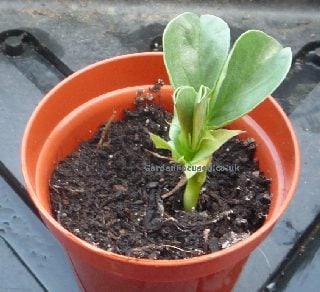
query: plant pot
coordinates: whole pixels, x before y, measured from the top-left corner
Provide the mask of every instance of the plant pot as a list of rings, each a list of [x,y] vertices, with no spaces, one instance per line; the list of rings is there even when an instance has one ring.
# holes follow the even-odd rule
[[[184,260],[151,260],[131,258],[102,250],[80,239],[66,230],[52,217],[48,182],[56,163],[76,148],[82,140],[89,139],[101,123],[107,121],[115,108],[119,119],[123,109],[132,107],[136,90],[146,84],[153,84],[159,77],[169,84],[161,53],[142,53],[113,58],[90,66],[70,76],[50,91],[36,109],[27,126],[22,145],[22,170],[30,196],[40,213],[43,220],[52,233],[57,237],[67,251],[81,284],[87,291],[230,291],[233,286],[248,256],[268,234],[289,204],[297,184],[300,167],[298,143],[290,122],[278,104],[270,97],[252,112],[232,124],[231,128],[246,130],[244,136],[254,137],[258,145],[256,153],[260,167],[267,177],[272,178],[272,201],[269,214],[264,225],[251,236],[227,249],[206,255]],[[172,110],[172,89],[166,85],[161,91],[161,97],[156,100],[168,110]]]

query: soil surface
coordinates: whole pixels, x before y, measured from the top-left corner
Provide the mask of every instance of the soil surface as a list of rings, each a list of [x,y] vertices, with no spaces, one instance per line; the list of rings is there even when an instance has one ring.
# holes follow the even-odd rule
[[[157,157],[153,152],[166,157],[171,156],[168,151],[155,149],[148,133],[152,132],[167,139],[171,114],[164,112],[160,107],[142,100],[134,111],[127,111],[124,120],[111,123],[100,129],[93,139],[82,143],[78,150],[59,163],[50,181],[51,199],[54,216],[64,227],[77,236],[98,247],[123,255],[141,258],[158,259],[182,259],[205,254],[229,247],[247,237],[261,226],[267,216],[271,199],[269,191],[270,183],[259,170],[258,163],[254,158],[256,146],[253,139],[241,140],[233,138],[214,154],[212,168],[208,173],[207,179],[202,189],[198,206],[196,212],[183,212],[182,207],[183,187],[165,199],[160,198],[171,191],[184,176],[182,171],[172,171],[177,165],[164,158]],[[101,141],[101,134],[106,137]]]

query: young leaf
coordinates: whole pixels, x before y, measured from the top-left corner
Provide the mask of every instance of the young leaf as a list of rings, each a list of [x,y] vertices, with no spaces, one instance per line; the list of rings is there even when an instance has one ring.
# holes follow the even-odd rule
[[[175,110],[179,121],[180,127],[185,139],[186,139],[187,143],[191,144],[191,138],[193,126],[193,116],[195,101],[196,101],[197,93],[192,87],[187,86],[183,86],[178,88],[175,92],[174,96]]]
[[[240,130],[216,129],[218,130],[214,130],[208,131],[202,140],[198,151],[191,161],[191,164],[195,164],[209,157],[216,151],[226,142],[231,138],[240,134],[244,132]]]
[[[209,99],[208,101],[210,90],[210,89],[204,86],[201,86],[199,92],[197,93],[196,102],[194,106],[193,121],[192,143],[192,147],[191,148],[195,151],[199,145],[201,138],[202,135],[205,129],[205,127],[207,116],[207,110]]]
[[[177,114],[175,109],[174,108],[174,112],[171,123],[170,122],[169,136],[170,140],[172,140],[174,141],[179,135],[181,131],[178,118],[177,119]]]
[[[178,163],[185,164],[185,161],[183,155],[179,153],[178,148],[177,150],[175,143],[174,145],[173,141],[166,141],[160,137],[150,132],[149,133],[150,139],[151,139],[156,147],[156,148],[161,149],[163,149],[171,151],[172,158]]]
[[[172,151],[172,148],[170,144],[166,141],[160,137],[154,134],[149,132],[150,139],[152,140],[156,147],[156,148],[161,149],[169,150]]]
[[[237,119],[250,111],[260,103],[279,86],[290,69],[292,56],[291,48],[283,48],[275,39],[260,31],[256,31],[252,30],[242,34],[236,42],[229,56],[221,78],[223,78],[222,84],[216,96],[210,103],[209,126],[212,128],[219,128]]]
[[[171,20],[165,29],[163,37],[164,57],[164,61],[168,71],[171,84],[175,89],[181,86],[191,86],[198,92],[202,84],[210,89],[214,88],[219,76],[222,67],[226,60],[230,44],[230,31],[228,25],[221,19],[212,15],[205,15],[199,16],[189,12],[182,14]]]

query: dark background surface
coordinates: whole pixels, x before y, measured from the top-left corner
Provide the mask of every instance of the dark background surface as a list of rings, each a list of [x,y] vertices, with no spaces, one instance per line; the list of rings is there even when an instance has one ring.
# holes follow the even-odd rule
[[[118,55],[149,50],[152,40],[161,34],[166,23],[174,16],[186,10],[201,14],[210,13],[221,17],[229,23],[234,38],[247,29],[260,29],[274,36],[285,46],[291,46],[296,58],[288,78],[274,95],[283,106],[296,128],[301,147],[302,161],[302,171],[299,187],[291,205],[271,234],[248,260],[234,291],[256,291],[261,290],[284,291],[318,291],[320,284],[320,230],[320,190],[319,171],[320,152],[320,1],[266,1],[74,1],[6,1],[0,1],[0,193],[0,291],[78,291],[69,262],[61,247],[20,197],[24,196],[19,150],[25,125],[34,108],[48,90],[69,74],[68,68],[73,71],[100,60]],[[7,55],[5,48],[6,30],[19,29],[30,33],[41,43],[24,42],[23,54],[14,58]],[[58,59],[53,61],[49,53],[39,54],[39,48],[47,47]]]

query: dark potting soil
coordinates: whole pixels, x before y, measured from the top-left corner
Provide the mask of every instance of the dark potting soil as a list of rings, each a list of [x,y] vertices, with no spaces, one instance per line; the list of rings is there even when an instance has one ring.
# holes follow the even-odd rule
[[[138,104],[135,110],[127,112],[124,120],[111,123],[103,144],[99,143],[104,127],[100,129],[93,139],[82,143],[77,151],[71,154],[63,161],[59,163],[50,180],[51,200],[54,216],[68,230],[84,240],[98,247],[120,254],[139,258],[160,259],[181,259],[205,254],[226,248],[246,238],[262,225],[268,213],[270,203],[269,182],[259,170],[258,163],[254,158],[256,146],[253,139],[241,140],[233,138],[214,154],[213,163],[201,192],[199,203],[196,212],[183,212],[182,206],[183,187],[165,199],[160,198],[171,191],[183,177],[183,172],[176,169],[177,165],[162,157],[157,157],[156,153],[169,158],[169,151],[155,149],[148,133],[152,132],[168,140],[168,132],[171,115],[152,103],[143,102]]]

